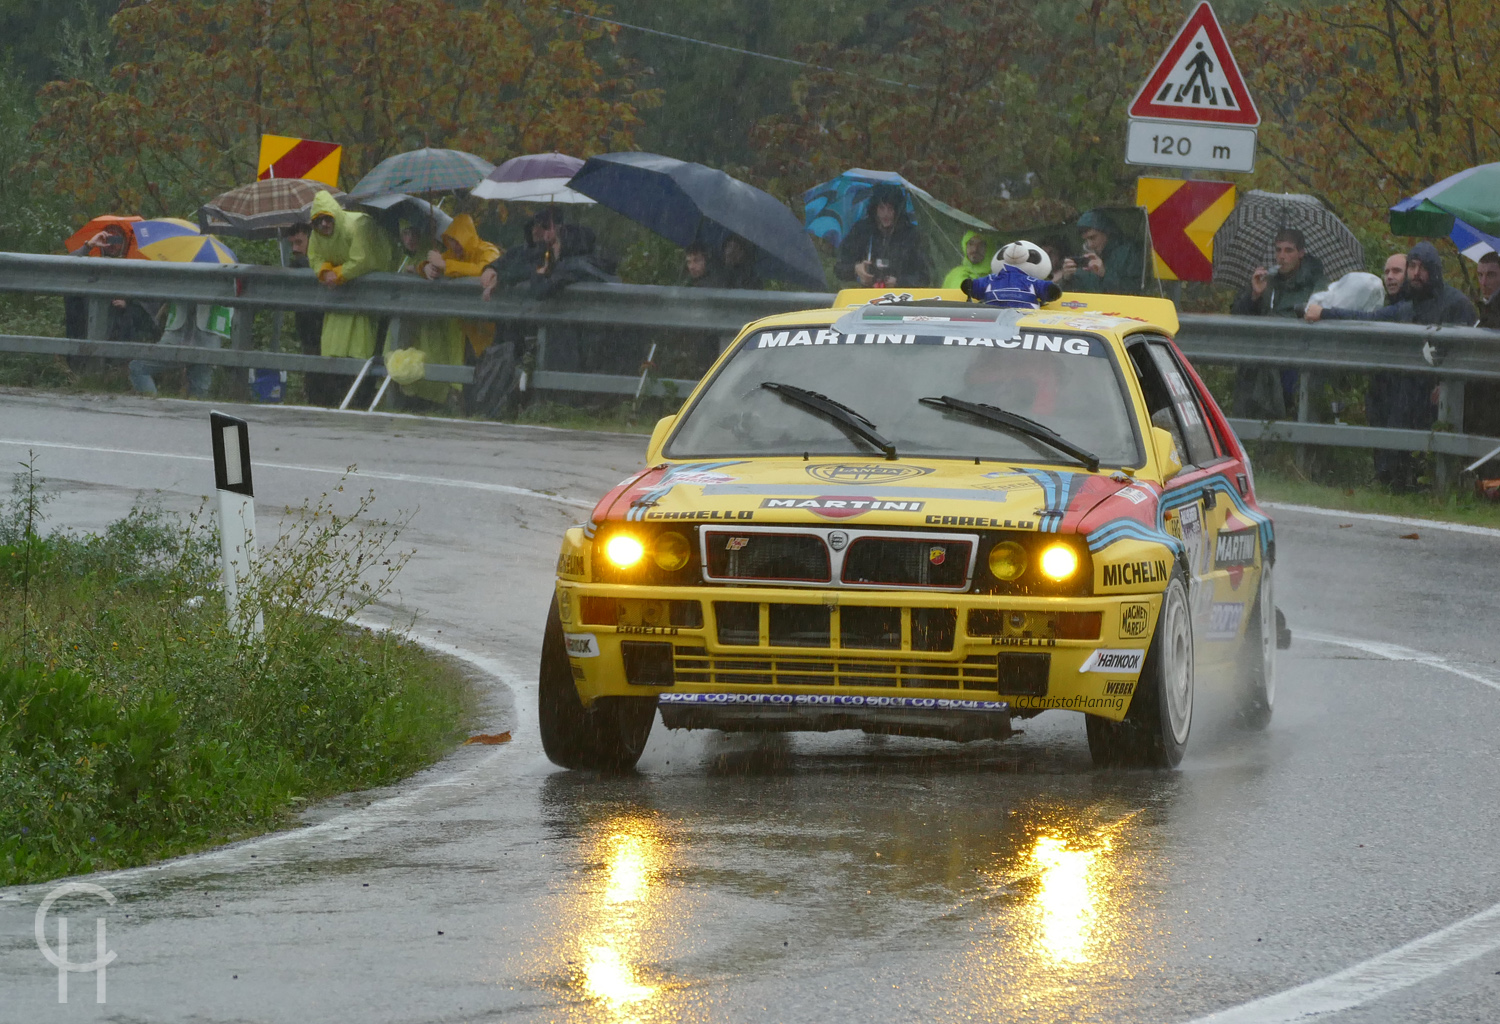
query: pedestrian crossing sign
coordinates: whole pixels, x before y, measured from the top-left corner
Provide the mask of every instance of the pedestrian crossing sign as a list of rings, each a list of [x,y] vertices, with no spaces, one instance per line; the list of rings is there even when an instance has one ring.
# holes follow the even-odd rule
[[[1260,123],[1260,117],[1210,4],[1204,0],[1189,17],[1135,97],[1127,113],[1133,118],[1254,127]]]

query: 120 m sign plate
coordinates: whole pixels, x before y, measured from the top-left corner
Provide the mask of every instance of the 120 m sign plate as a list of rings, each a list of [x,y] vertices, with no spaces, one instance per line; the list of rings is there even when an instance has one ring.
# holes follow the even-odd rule
[[[1256,129],[1158,120],[1130,119],[1127,137],[1126,163],[1141,165],[1175,167],[1223,171],[1250,172],[1254,165],[1257,133]]]

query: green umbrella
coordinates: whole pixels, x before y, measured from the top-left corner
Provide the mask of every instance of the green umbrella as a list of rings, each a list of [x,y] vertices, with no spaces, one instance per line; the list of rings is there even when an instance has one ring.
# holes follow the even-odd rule
[[[389,193],[420,195],[472,189],[495,168],[491,163],[469,153],[447,149],[426,148],[396,155],[382,161],[359,181],[349,194],[351,200]]]
[[[1390,207],[1389,221],[1392,233],[1400,236],[1439,237],[1449,235],[1458,219],[1486,234],[1500,236],[1500,163],[1489,163],[1466,169]]]

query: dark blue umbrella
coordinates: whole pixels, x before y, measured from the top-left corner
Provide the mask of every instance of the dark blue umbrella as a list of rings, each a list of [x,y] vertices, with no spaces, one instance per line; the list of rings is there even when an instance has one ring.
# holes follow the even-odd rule
[[[600,155],[589,159],[568,183],[568,187],[683,247],[696,241],[717,252],[729,235],[738,235],[757,250],[757,272],[762,276],[826,289],[826,281],[821,261],[802,225],[789,208],[768,193],[713,168],[650,153],[632,152]]]

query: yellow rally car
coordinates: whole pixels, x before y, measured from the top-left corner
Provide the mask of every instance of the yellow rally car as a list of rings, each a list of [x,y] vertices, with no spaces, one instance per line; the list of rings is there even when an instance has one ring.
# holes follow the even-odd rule
[[[1249,459],[1216,404],[1172,341],[1177,314],[1168,300],[1070,294],[1038,311],[965,304],[961,293],[934,290],[915,297],[846,290],[832,307],[765,318],[746,327],[676,414],[656,424],[644,468],[601,499],[588,523],[566,531],[540,665],[539,726],[547,755],[566,768],[622,768],[636,763],[659,711],[667,728],[769,731],[850,729],[961,740],[1006,737],[1013,719],[1061,708],[1085,713],[1090,751],[1098,765],[1176,765],[1189,738],[1197,674],[1233,672],[1243,720],[1262,728],[1272,715],[1278,630],[1272,598],[1273,527],[1256,505]]]

